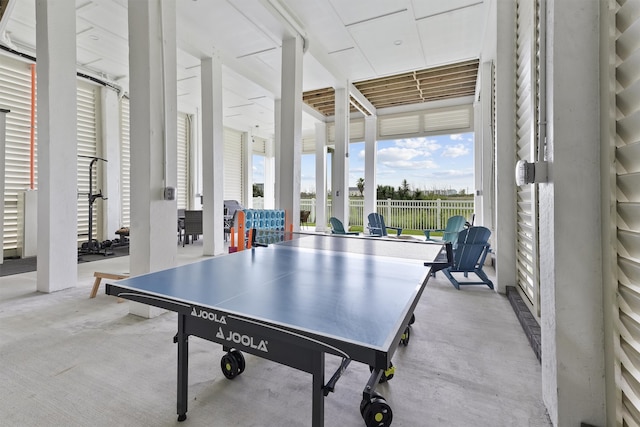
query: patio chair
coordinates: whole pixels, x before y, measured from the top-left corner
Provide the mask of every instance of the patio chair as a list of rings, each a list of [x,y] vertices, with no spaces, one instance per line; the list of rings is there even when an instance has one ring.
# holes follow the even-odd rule
[[[458,291],[461,285],[487,285],[490,289],[494,288],[492,281],[488,278],[483,268],[486,257],[490,250],[490,244],[487,242],[492,232],[488,229],[480,226],[474,226],[459,232],[457,241],[453,250],[453,262],[451,266],[441,270]],[[470,280],[459,280],[454,277],[452,273],[462,273],[466,279],[469,273],[473,273],[480,279],[476,281]]]
[[[459,232],[463,230],[465,226],[466,221],[464,217],[457,215],[448,218],[447,223],[444,229],[431,229],[423,230],[427,241],[431,241],[447,243],[455,243]],[[436,238],[431,236],[431,232],[443,232],[442,238]]]
[[[359,235],[359,233],[357,232],[351,232],[345,231],[343,224],[340,220],[334,217],[330,217],[331,232],[332,234],[347,235]]]
[[[189,236],[192,242],[197,239],[199,235],[203,234],[202,215],[202,210],[185,210],[184,225],[184,233],[183,248],[185,244],[189,244]]]
[[[398,227],[385,226],[384,218],[381,214],[373,212],[368,215],[368,226],[369,234],[372,236],[384,237],[388,236],[387,229],[391,229],[396,230],[397,236],[401,235],[403,229]]]

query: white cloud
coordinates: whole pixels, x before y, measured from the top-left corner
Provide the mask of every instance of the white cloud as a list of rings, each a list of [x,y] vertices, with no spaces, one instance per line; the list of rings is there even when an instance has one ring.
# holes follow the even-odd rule
[[[465,139],[462,134],[451,134],[450,137],[451,140],[463,140]]]
[[[431,160],[412,161],[406,160],[396,160],[394,161],[386,161],[382,162],[383,166],[394,169],[402,169],[402,171],[395,171],[401,173],[406,170],[438,169],[438,164]]]
[[[462,144],[456,144],[458,145],[449,146],[442,152],[442,156],[445,157],[450,157],[454,158],[462,156],[469,154],[469,149],[467,148]]]
[[[393,147],[384,148],[378,151],[377,157],[380,162],[391,162],[405,160],[405,161],[413,159],[425,155],[422,151],[416,149],[410,148],[402,148],[397,146]]]
[[[396,146],[404,148],[415,149],[422,151],[424,156],[430,153],[438,150],[443,147],[434,139],[428,139],[423,137],[419,138],[400,140],[395,140]]]

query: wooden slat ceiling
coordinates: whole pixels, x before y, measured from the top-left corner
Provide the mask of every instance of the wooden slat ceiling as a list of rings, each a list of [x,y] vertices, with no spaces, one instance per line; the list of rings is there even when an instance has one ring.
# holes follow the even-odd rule
[[[468,96],[475,93],[479,60],[472,60],[459,63],[358,82],[354,82],[354,86],[367,98],[376,109]],[[335,90],[331,88],[325,88],[303,93],[303,101],[310,106],[325,116],[333,116],[335,112]],[[365,114],[365,110],[355,99],[350,96],[351,112],[361,111]]]

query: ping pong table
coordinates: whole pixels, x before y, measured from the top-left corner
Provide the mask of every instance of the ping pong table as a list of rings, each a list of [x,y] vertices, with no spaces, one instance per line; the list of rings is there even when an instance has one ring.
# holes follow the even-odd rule
[[[188,337],[193,335],[222,345],[226,353],[220,362],[223,373],[229,380],[243,373],[246,366],[242,351],[312,374],[312,426],[317,427],[324,425],[324,397],[333,391],[336,383],[351,361],[369,364],[371,375],[364,388],[360,412],[367,426],[389,426],[392,420],[391,408],[375,388],[378,383],[391,379],[394,369],[391,359],[399,345],[408,345],[413,314],[437,259],[442,258],[443,244],[363,237],[293,233],[286,241],[113,282],[106,284],[106,294],[178,312],[178,329],[173,341],[177,343],[177,407],[178,421],[186,420],[188,377]],[[343,359],[340,366],[325,385],[325,354],[337,355]]]

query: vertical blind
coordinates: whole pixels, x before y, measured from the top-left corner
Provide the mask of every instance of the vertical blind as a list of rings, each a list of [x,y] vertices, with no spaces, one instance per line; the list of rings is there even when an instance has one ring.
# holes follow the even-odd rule
[[[539,77],[538,69],[539,59],[539,40],[538,23],[539,3],[528,0],[518,0],[516,7],[516,160],[534,161],[536,156],[537,140]],[[521,294],[525,296],[534,315],[539,318],[539,280],[537,247],[538,243],[537,228],[537,189],[535,185],[527,184],[517,187],[516,219],[517,229],[517,249],[516,260],[517,282]]]
[[[242,158],[243,154],[242,133],[228,128],[224,128],[224,164],[223,168],[224,180],[224,200],[234,200],[243,201],[242,173],[243,169],[243,163]]]
[[[30,64],[4,55],[0,59],[0,105],[11,110],[6,119],[6,154],[5,193],[3,250],[17,250],[21,239],[21,219],[24,215],[23,206],[19,203],[21,194],[30,188],[30,151],[31,77]],[[80,157],[70,160],[78,169],[78,223],[77,236],[79,243],[88,240],[88,219],[89,207],[87,194],[89,187],[89,158],[97,155],[99,143],[97,115],[98,95],[97,86],[79,79],[77,86],[77,152]],[[36,129],[34,176],[37,190],[37,131]],[[98,189],[100,184],[98,166],[94,170],[94,190]],[[94,218],[93,230],[97,232],[97,218]]]
[[[0,85],[2,89],[0,93],[0,106],[9,109],[10,113],[6,115],[5,180],[4,227],[3,250],[16,250],[18,246],[19,234],[19,223],[22,212],[19,212],[19,204],[20,194],[30,188],[30,137],[31,83],[30,64],[5,56],[0,56]],[[36,163],[36,181],[37,179],[37,161]]]
[[[640,43],[640,0],[617,0],[615,23],[616,83],[616,159],[617,232],[618,319],[617,326],[620,334],[617,355],[620,364],[617,379],[618,383],[621,413],[616,414],[624,426],[640,426]]]

